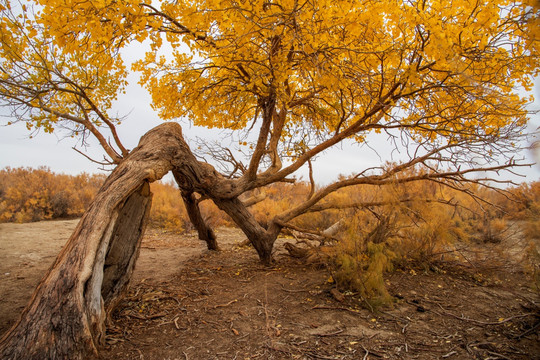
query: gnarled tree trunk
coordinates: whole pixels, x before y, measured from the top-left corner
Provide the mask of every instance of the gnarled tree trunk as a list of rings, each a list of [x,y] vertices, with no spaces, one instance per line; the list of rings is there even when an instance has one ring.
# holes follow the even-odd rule
[[[0,340],[0,358],[5,359],[84,359],[97,354],[97,348],[103,342],[105,322],[108,310],[112,309],[130,279],[139,251],[151,204],[151,195],[148,183],[159,178],[171,169],[170,156],[161,156],[177,147],[173,138],[160,136],[161,131],[153,131],[142,138],[140,144],[123,163],[118,166],[108,178],[50,269],[38,286],[18,322]]]
[[[194,192],[182,191],[182,197],[190,220],[196,229],[199,235],[199,239],[205,241],[209,250],[220,250],[217,242],[217,238],[214,232],[206,222],[202,215],[196,198]]]
[[[2,338],[1,358],[6,359],[32,359],[83,358],[91,353],[97,353],[97,347],[103,340],[106,315],[105,310],[116,300],[127,284],[133,269],[149,211],[151,200],[148,183],[144,181],[132,189],[125,188],[124,196],[118,196],[103,198],[96,202],[79,223],[69,241],[33,295],[31,302],[23,312],[21,321]]]
[[[195,193],[193,189],[193,184],[188,182],[178,169],[177,171],[173,171],[173,175],[181,190],[181,194],[187,213],[192,224],[193,224],[199,235],[199,239],[205,241],[209,250],[219,250],[219,248],[216,235],[210,226],[206,222],[201,213],[197,199],[195,197]]]
[[[50,269],[38,286],[19,320],[0,340],[0,358],[5,359],[85,359],[97,355],[99,346],[103,343],[106,319],[128,284],[138,255],[151,204],[149,183],[159,179],[172,170],[182,191],[186,194],[194,191],[209,197],[237,223],[254,245],[262,261],[270,263],[273,243],[280,229],[276,227],[265,229],[257,222],[235,194],[234,184],[221,177],[210,165],[198,162],[183,139],[180,126],[175,123],[166,123],[151,130],[142,137],[139,144],[107,179],[90,207],[81,219],[74,232]],[[203,225],[198,232],[207,231],[209,246],[217,246],[213,232]],[[198,208],[190,214],[199,217]],[[193,198],[187,198],[188,206]]]
[[[274,243],[281,229],[282,228],[276,225],[266,228],[259,224],[248,210],[246,206],[237,198],[232,199],[213,199],[215,203],[221,210],[225,211],[242,230],[256,250],[262,262],[266,265],[270,265],[272,261],[272,251]]]

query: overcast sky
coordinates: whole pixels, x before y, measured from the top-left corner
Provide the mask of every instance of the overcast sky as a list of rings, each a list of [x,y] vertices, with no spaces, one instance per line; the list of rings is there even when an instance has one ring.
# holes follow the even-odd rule
[[[5,126],[9,119],[2,117],[0,121],[0,168],[11,167],[32,167],[47,166],[54,172],[71,174],[99,172],[99,165],[91,162],[73,150],[76,140],[71,138],[62,138],[66,135],[59,132],[51,134],[40,133],[35,138],[29,139],[29,132],[22,123]],[[113,110],[121,115],[127,115],[127,118],[118,129],[120,137],[127,148],[131,149],[135,147],[140,137],[150,129],[161,123],[157,115],[150,107],[150,97],[144,89],[137,85],[137,75],[132,73],[127,93],[121,97]],[[315,164],[316,182],[321,183],[328,183],[334,179],[340,174],[349,174],[367,167],[381,165],[381,158],[367,147],[345,146],[343,148],[330,151],[318,158]],[[197,136],[216,139],[224,139],[223,134],[218,131],[192,127],[187,124],[182,124],[186,140],[193,139]],[[383,136],[370,140],[369,146],[375,148],[381,156],[383,161],[390,160],[388,151],[389,147]],[[519,172],[525,174],[524,178],[512,177],[515,182],[540,180],[540,167],[537,165],[531,168],[520,168]],[[96,142],[92,142],[85,152],[97,160],[103,159],[103,152]],[[534,90],[536,101],[532,106],[533,109],[540,109],[540,85],[537,80]],[[533,116],[530,126],[531,130],[540,127],[540,113]],[[529,162],[536,162],[532,153],[528,152],[521,155],[528,157]],[[305,170],[302,175],[307,178]]]

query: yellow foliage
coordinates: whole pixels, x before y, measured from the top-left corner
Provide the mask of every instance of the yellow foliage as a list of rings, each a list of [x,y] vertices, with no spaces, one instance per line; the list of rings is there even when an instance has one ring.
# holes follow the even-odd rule
[[[65,218],[81,216],[93,199],[105,178],[105,175],[93,175],[83,174],[75,176],[52,173],[47,167],[41,167],[37,169],[23,168],[8,168],[0,171],[0,222],[25,222],[61,218]]]
[[[39,107],[43,101],[59,113],[78,112],[74,94],[82,88],[100,109],[108,109],[125,86],[127,73],[120,51],[131,42],[147,42],[152,49],[133,65],[153,97],[153,105],[164,119],[188,118],[198,125],[238,130],[249,127],[260,118],[264,105],[273,104],[286,121],[279,129],[286,153],[296,156],[304,152],[309,138],[329,136],[356,123],[362,125],[363,131],[350,133],[358,142],[364,141],[366,133],[397,124],[417,138],[451,143],[496,134],[507,126],[522,127],[528,118],[524,107],[531,99],[516,90],[519,86],[528,91],[532,88],[532,80],[539,72],[539,8],[537,2],[528,0],[464,1],[331,1],[327,0],[299,2],[287,0],[219,1],[214,0],[145,2],[131,1],[86,1],[38,0],[40,7],[20,9],[20,18],[12,9],[16,2],[0,0],[2,76],[18,82],[21,76],[34,85],[49,84],[50,73],[74,80],[61,83],[67,91],[52,91],[44,98],[28,98],[28,103]],[[31,125],[53,131],[58,120],[54,112],[33,113]]]
[[[189,220],[178,189],[172,184],[160,182],[155,182],[151,184],[151,190],[153,194],[152,201],[152,205],[150,213],[150,223],[153,227],[160,228],[169,231],[180,233],[187,229]]]
[[[37,169],[25,168],[8,168],[0,170],[0,222],[16,222],[20,223],[52,219],[80,217],[91,203],[105,179],[105,175],[93,175],[83,174],[75,176],[54,173],[44,166]],[[193,229],[191,225],[180,194],[176,186],[171,183],[156,182],[151,184],[151,190],[153,194],[150,216],[150,225],[168,231],[181,233]],[[232,221],[211,202],[205,201],[200,204],[202,214],[211,227],[226,226],[232,226]]]

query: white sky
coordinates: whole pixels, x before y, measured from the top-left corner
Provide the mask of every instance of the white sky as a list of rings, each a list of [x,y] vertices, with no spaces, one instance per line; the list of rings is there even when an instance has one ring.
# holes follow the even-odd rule
[[[8,167],[32,167],[47,166],[53,171],[58,173],[77,174],[83,172],[93,173],[99,171],[99,166],[71,149],[77,140],[70,138],[63,138],[64,134],[57,132],[50,134],[41,133],[31,139],[24,125],[20,123],[6,126],[8,119],[0,116],[0,168]],[[114,111],[121,115],[127,115],[127,118],[118,129],[120,137],[127,148],[131,149],[135,147],[140,137],[150,129],[161,123],[157,115],[150,107],[150,95],[137,84],[137,74],[132,74],[126,94],[121,97],[115,107]],[[328,152],[318,158],[314,165],[315,171],[315,180],[319,183],[329,183],[340,174],[348,174],[368,167],[381,165],[381,159],[373,151],[366,147],[350,146],[345,145],[342,149],[336,149]],[[223,135],[219,131],[193,127],[183,123],[184,136],[188,142],[197,136],[209,139],[223,139]],[[526,177],[511,177],[515,182],[529,181],[536,181],[540,179],[540,166],[537,165],[531,168],[521,168],[517,170]],[[385,156],[382,161],[390,160],[389,147],[383,136],[373,138],[368,145],[374,147],[381,156]],[[91,141],[86,153],[98,161],[103,158],[103,152],[97,142]],[[537,80],[534,91],[536,102],[532,105],[532,109],[540,109],[540,84]],[[540,113],[534,116],[530,126],[531,130],[540,127]],[[520,155],[526,156],[529,162],[536,162],[531,151]],[[299,172],[307,180],[307,171]],[[536,159],[540,159],[540,154],[536,154]]]

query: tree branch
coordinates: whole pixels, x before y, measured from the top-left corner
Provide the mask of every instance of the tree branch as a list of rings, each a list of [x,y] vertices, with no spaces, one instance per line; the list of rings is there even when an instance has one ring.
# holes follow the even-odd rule
[[[496,166],[444,172],[428,172],[423,174],[398,178],[391,176],[398,172],[397,169],[402,169],[409,168],[420,161],[413,160],[408,163],[396,166],[388,171],[384,174],[367,176],[359,178],[355,177],[336,182],[320,190],[310,199],[283,213],[276,216],[274,221],[283,222],[287,222],[307,212],[310,208],[314,206],[321,200],[330,194],[342,188],[360,184],[375,185],[400,184],[422,180],[426,180],[435,181],[447,186],[452,186],[447,181],[464,182],[473,182],[463,176],[472,172],[487,172],[500,170],[515,166],[517,164],[510,163],[502,165]],[[458,190],[464,191],[464,189],[456,188]]]

